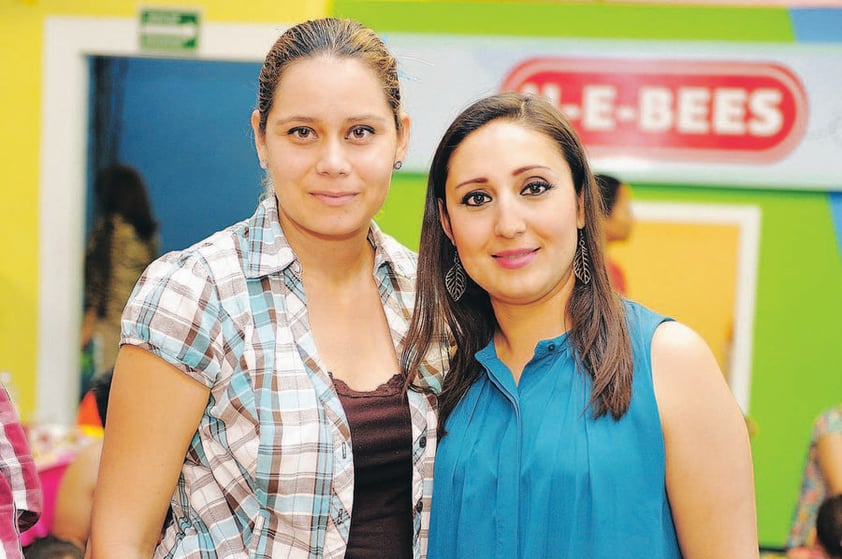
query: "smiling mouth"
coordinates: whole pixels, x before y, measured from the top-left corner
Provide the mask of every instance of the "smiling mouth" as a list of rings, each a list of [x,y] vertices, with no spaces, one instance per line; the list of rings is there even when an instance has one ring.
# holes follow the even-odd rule
[[[330,206],[341,206],[353,200],[357,195],[357,193],[351,192],[315,192],[310,194],[319,200],[323,203]]]
[[[533,249],[513,250],[508,250],[491,255],[495,262],[502,268],[509,270],[516,270],[528,266],[535,258],[535,256],[538,252],[538,248]]]
[[[517,250],[503,251],[492,255],[493,258],[500,259],[520,258],[534,254],[539,249],[524,249],[522,250]]]
[[[539,249],[533,249],[513,250],[492,254],[492,258],[502,267],[508,269],[516,269],[521,268],[529,264],[533,260]]]

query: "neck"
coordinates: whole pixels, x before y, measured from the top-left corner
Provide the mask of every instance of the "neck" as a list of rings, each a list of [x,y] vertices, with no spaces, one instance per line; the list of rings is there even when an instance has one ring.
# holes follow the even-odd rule
[[[372,272],[374,259],[374,249],[368,241],[368,229],[346,237],[338,238],[327,238],[297,233],[288,234],[285,229],[288,242],[300,261],[305,281],[312,279],[338,284],[348,283],[362,275],[370,277]]]
[[[566,305],[569,298],[569,293],[557,295],[549,300],[528,304],[513,305],[492,302],[498,326],[494,336],[494,340],[498,358],[509,367],[517,381],[526,363],[532,358],[536,346],[540,341],[556,337],[569,330],[569,321],[566,315]]]

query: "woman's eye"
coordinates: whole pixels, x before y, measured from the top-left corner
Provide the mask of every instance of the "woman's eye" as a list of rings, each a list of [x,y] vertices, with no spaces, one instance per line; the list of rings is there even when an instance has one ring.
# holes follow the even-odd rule
[[[307,127],[295,127],[289,130],[288,134],[296,138],[301,139],[306,139],[313,138],[314,134],[313,130]]]
[[[469,206],[480,206],[490,201],[492,199],[487,194],[482,192],[477,191],[475,192],[471,192],[466,195],[462,199],[462,204]]]
[[[355,126],[350,130],[349,135],[350,139],[361,140],[366,139],[370,135],[374,134],[374,130],[368,126]]]
[[[521,192],[523,194],[532,196],[539,195],[553,188],[551,184],[543,180],[536,180],[530,182],[525,186]]]

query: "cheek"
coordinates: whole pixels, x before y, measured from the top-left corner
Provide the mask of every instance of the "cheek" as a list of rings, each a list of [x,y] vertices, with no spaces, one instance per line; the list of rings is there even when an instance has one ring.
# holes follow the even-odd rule
[[[460,257],[469,273],[473,261],[481,259],[486,241],[491,238],[492,234],[487,228],[485,223],[477,219],[461,219],[457,212],[456,216],[451,215],[451,228],[453,239],[453,244],[457,247]]]
[[[575,207],[571,207],[570,209],[560,213],[558,211],[543,215],[538,219],[532,220],[534,231],[549,243],[557,245],[565,253],[575,250],[578,238],[578,227],[579,229],[578,216]]]
[[[269,164],[275,178],[294,177],[302,172],[302,170],[312,166],[311,157],[306,150],[301,150],[289,149],[289,147],[281,148],[277,146],[270,151]]]

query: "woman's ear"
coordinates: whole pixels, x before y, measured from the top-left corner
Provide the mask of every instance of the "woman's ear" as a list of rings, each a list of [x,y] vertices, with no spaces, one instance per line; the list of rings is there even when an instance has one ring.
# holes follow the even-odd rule
[[[585,219],[584,196],[584,187],[577,196],[577,228],[580,229],[585,226]]]
[[[395,160],[404,161],[408,148],[408,144],[410,133],[410,128],[411,122],[409,116],[405,113],[401,111],[399,117],[402,124],[402,129],[398,131],[397,146]]]
[[[451,228],[450,220],[445,207],[444,200],[440,199],[438,201],[438,208],[439,220],[442,228],[445,234],[451,242],[455,245]]]
[[[251,117],[251,124],[253,131],[256,150],[261,166],[268,160],[268,156],[265,141],[265,136],[263,132],[260,128],[260,114],[258,110],[254,110]]]

